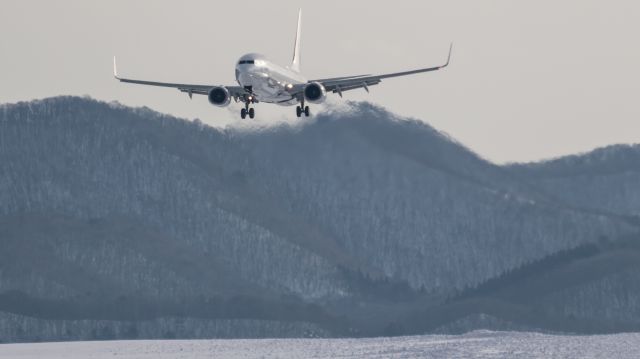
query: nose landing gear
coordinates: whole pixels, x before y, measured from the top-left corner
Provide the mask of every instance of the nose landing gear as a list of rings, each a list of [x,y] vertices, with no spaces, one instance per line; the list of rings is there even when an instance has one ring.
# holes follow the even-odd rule
[[[248,110],[244,108],[242,109],[241,110],[241,118],[244,119],[245,119],[247,115],[248,115],[250,119],[253,119],[255,116],[255,112],[254,108],[249,108]]]
[[[247,109],[243,108],[242,110],[241,108],[241,114],[240,114],[242,119],[245,119],[247,115],[248,115],[250,119],[253,119],[255,116],[255,112],[254,108]]]
[[[241,113],[240,114],[242,119],[245,119],[247,115],[252,119],[255,117],[255,110],[252,106],[250,109],[250,104],[254,102],[252,98],[251,98],[245,102],[245,107],[241,109]]]

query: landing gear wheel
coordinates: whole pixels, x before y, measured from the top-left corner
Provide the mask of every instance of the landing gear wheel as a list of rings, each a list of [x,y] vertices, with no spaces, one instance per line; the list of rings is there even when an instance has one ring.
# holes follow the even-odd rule
[[[244,119],[246,118],[247,114],[247,110],[243,108],[242,110],[241,108],[241,118]]]
[[[305,106],[304,111],[305,116],[308,117],[310,116],[310,111],[309,106]]]
[[[297,105],[296,110],[297,117],[301,117],[302,113],[302,109],[299,105],[298,107]]]
[[[248,113],[250,118],[253,119],[255,115],[255,111],[254,108],[250,108]]]

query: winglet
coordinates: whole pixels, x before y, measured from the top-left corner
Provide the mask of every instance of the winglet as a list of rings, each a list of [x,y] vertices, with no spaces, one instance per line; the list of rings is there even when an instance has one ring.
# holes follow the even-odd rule
[[[447,67],[449,65],[451,57],[452,52],[453,42],[450,45],[449,53],[448,55],[447,62],[442,66],[440,67],[442,68]]]
[[[120,79],[118,75],[117,70],[116,58],[114,55],[113,60],[113,74],[115,78],[119,80]]]

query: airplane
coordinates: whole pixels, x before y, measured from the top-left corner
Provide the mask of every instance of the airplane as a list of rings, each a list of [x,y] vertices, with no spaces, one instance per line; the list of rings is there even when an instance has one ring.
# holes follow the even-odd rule
[[[362,88],[369,93],[369,87],[380,83],[384,79],[440,70],[448,66],[451,58],[452,44],[449,48],[449,54],[444,65],[394,73],[375,75],[362,75],[308,80],[300,73],[300,43],[302,11],[299,10],[292,63],[287,67],[280,66],[268,60],[265,56],[255,53],[246,54],[239,59],[235,68],[235,76],[239,86],[229,86],[194,84],[168,83],[123,78],[118,75],[115,55],[113,66],[114,77],[121,82],[126,83],[175,88],[192,98],[193,94],[206,95],[211,104],[220,107],[228,106],[232,100],[245,103],[240,113],[241,118],[245,119],[247,114],[252,120],[256,114],[252,105],[261,102],[287,106],[296,105],[296,117],[310,116],[310,110],[307,103],[320,104],[325,101],[327,93],[337,93],[341,98],[344,91]]]

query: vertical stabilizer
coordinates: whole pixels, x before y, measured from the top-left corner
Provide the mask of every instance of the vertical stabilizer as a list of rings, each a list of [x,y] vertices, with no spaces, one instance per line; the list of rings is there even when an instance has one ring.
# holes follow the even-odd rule
[[[301,26],[301,21],[302,11],[300,8],[299,12],[297,26],[297,30],[295,39],[294,50],[293,58],[291,66],[291,69],[297,72],[301,71],[300,70],[300,48]]]

